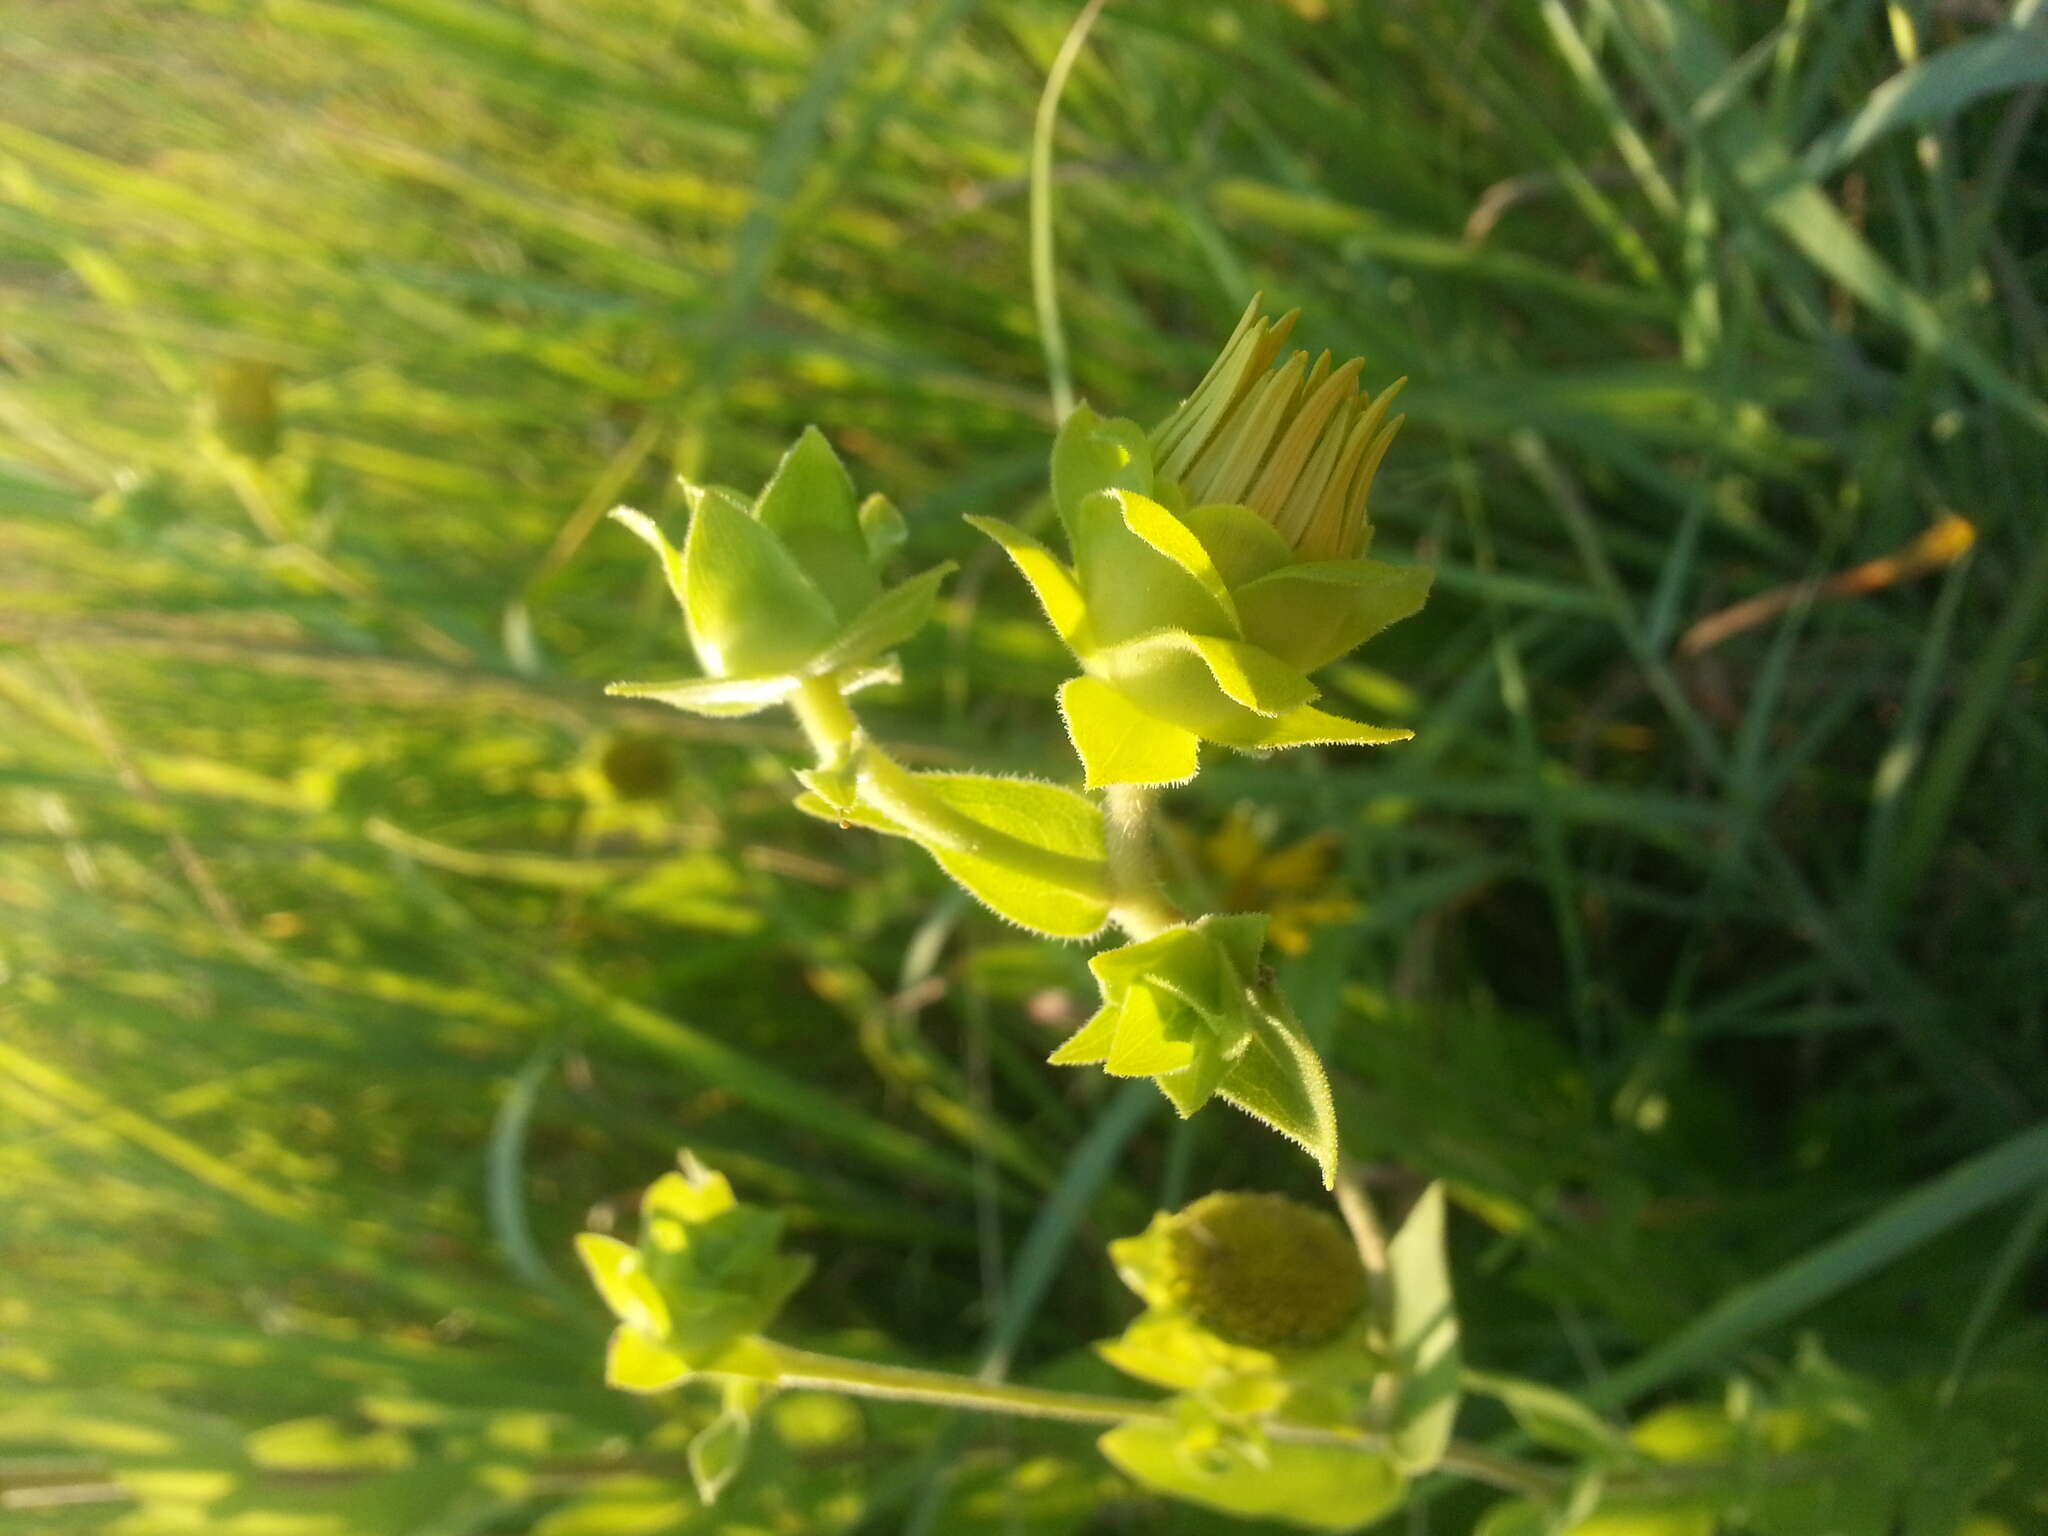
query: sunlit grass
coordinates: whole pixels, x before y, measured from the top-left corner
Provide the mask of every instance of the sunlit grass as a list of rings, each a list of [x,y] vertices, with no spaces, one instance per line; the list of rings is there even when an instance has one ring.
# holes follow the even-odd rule
[[[605,679],[675,671],[684,646],[638,549],[599,519],[619,499],[678,517],[674,472],[752,486],[807,422],[908,511],[917,561],[963,560],[944,615],[875,717],[921,763],[977,756],[1060,777],[1044,701],[1065,660],[960,512],[1033,520],[1052,414],[1030,292],[1025,196],[1033,110],[1073,8],[1025,0],[528,5],[465,0],[149,4],[7,6],[0,52],[0,1360],[0,1506],[47,1530],[98,1531],[141,1506],[329,1512],[349,1531],[653,1531],[695,1517],[661,1420],[598,1388],[599,1310],[569,1269],[569,1233],[629,1214],[638,1182],[687,1142],[791,1220],[820,1269],[794,1316],[846,1346],[1087,1384],[1080,1345],[1124,1320],[1099,1243],[1210,1187],[1305,1187],[1297,1161],[1211,1118],[1177,1131],[1041,1064],[1088,985],[1080,954],[1019,943],[897,851],[788,817],[777,727],[700,721],[601,696]],[[1381,548],[1440,568],[1431,607],[1330,683],[1417,740],[1381,755],[1218,765],[1186,805],[1190,833],[1213,832],[1243,796],[1280,807],[1276,842],[1334,830],[1350,912],[1293,962],[1289,987],[1336,1068],[1346,1147],[1395,1181],[1450,1180],[1466,1333],[1485,1365],[1581,1388],[1613,1372],[1639,1392],[1784,1360],[1797,1330],[1888,1381],[2001,1381],[2046,1414],[2027,1297],[2040,1221],[1929,1178],[2022,1136],[2048,1098],[2048,735],[2041,723],[2048,375],[2037,119],[2040,34],[1973,16],[1663,4],[1237,6],[1124,0],[1103,14],[1060,103],[1055,257],[1078,394],[1155,420],[1257,287],[1407,389],[1409,424],[1374,493]],[[770,1529],[967,1529],[1006,1506],[1027,1530],[1155,1528],[1071,1435],[982,1429],[926,1455],[930,1417],[908,1408],[811,1443],[795,1428],[744,1486]],[[1974,526],[1975,548],[1834,602],[1799,586],[1902,551],[1949,514]],[[273,378],[277,452],[237,452],[235,379]],[[1688,1355],[1657,1347],[1767,1275],[1779,1286]],[[1767,620],[1689,655],[1679,637],[1738,603],[1787,591]],[[1064,1256],[1024,1238],[1049,1196],[1088,1212]],[[334,1438],[244,1442],[252,1430],[335,1415]]]

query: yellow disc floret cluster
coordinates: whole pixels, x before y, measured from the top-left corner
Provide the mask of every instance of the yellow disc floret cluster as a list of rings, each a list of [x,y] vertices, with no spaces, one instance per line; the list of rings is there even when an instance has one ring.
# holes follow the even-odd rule
[[[1164,1278],[1171,1299],[1220,1338],[1263,1349],[1307,1347],[1326,1342],[1342,1332],[1357,1315],[1365,1299],[1365,1275],[1357,1253],[1341,1224],[1325,1214],[1274,1194],[1218,1192],[1193,1203],[1171,1219],[1166,1231],[1170,1268]]]

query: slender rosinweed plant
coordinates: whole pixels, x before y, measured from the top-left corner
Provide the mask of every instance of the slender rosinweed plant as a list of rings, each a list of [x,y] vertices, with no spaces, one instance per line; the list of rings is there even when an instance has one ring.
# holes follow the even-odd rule
[[[1068,558],[997,518],[969,519],[1007,551],[1081,669],[1057,694],[1085,791],[1017,777],[908,769],[860,727],[849,696],[900,673],[892,651],[928,621],[947,566],[886,586],[880,573],[905,532],[886,499],[862,500],[822,433],[806,431],[756,499],[714,486],[688,486],[691,520],[680,551],[640,512],[614,514],[660,554],[703,676],[611,688],[713,717],[790,707],[816,754],[794,803],[811,816],[909,839],[1001,917],[1055,939],[1089,939],[1113,926],[1128,941],[1091,958],[1102,1004],[1050,1061],[1152,1080],[1184,1118],[1221,1096],[1306,1148],[1328,1188],[1338,1185],[1337,1131],[1324,1069],[1264,962],[1265,913],[1186,914],[1171,902],[1154,867],[1152,811],[1159,790],[1195,776],[1206,744],[1258,755],[1304,745],[1385,745],[1410,735],[1322,711],[1311,673],[1423,606],[1431,573],[1368,559],[1370,486],[1402,419],[1388,415],[1399,382],[1375,395],[1359,389],[1362,363],[1281,354],[1296,317],[1262,318],[1255,299],[1206,378],[1154,431],[1077,406],[1052,448],[1052,490]],[[1709,1482],[1674,1473],[1587,1408],[1541,1384],[1464,1371],[1445,1252],[1443,1191],[1432,1185],[1389,1237],[1353,1179],[1338,1192],[1345,1221],[1274,1194],[1215,1192],[1109,1246],[1113,1264],[1145,1309],[1098,1353],[1120,1371],[1170,1395],[1149,1399],[1059,1391],[812,1352],[770,1338],[769,1329],[810,1266],[780,1252],[781,1219],[738,1202],[725,1178],[688,1157],[644,1194],[637,1244],[586,1232],[579,1252],[617,1321],[607,1356],[610,1384],[648,1394],[703,1380],[720,1391],[720,1408],[689,1445],[688,1466],[704,1499],[713,1500],[742,1466],[756,1407],[774,1389],[805,1388],[1100,1426],[1103,1455],[1141,1487],[1228,1513],[1331,1530],[1358,1528],[1400,1507],[1422,1473],[1452,1471],[1515,1495],[1488,1515],[1487,1536],[1529,1536],[1570,1527],[1596,1507],[1655,1511],[1656,1531],[1705,1536],[1716,1519]],[[1462,1392],[1497,1397],[1528,1436],[1577,1465],[1514,1459],[1452,1438]],[[1717,1459],[1783,1439],[1782,1410],[1751,1407],[1713,1420]],[[1741,1467],[1742,1499],[1763,1475]]]

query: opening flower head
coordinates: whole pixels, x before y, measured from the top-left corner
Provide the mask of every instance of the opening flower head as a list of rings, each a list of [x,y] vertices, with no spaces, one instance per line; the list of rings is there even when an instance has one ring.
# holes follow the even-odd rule
[[[1311,559],[1350,559],[1362,554],[1370,541],[1368,498],[1374,478],[1405,417],[1388,418],[1391,405],[1407,381],[1401,378],[1374,396],[1359,387],[1364,360],[1355,358],[1334,367],[1328,349],[1313,361],[1305,350],[1278,361],[1300,313],[1292,310],[1276,321],[1260,314],[1256,295],[1202,382],[1149,437],[1158,476],[1179,484],[1191,505],[1226,504],[1246,505],[1275,527],[1299,555]]]

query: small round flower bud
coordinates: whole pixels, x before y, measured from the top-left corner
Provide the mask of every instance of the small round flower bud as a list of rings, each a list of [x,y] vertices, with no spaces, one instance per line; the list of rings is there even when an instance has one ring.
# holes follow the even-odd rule
[[[1341,1333],[1357,1315],[1365,1299],[1366,1277],[1358,1255],[1342,1226],[1330,1216],[1275,1194],[1222,1192],[1203,1197],[1171,1218],[1166,1231],[1171,1270],[1163,1279],[1174,1301],[1215,1334],[1231,1342],[1259,1348],[1307,1347],[1326,1342]]]

